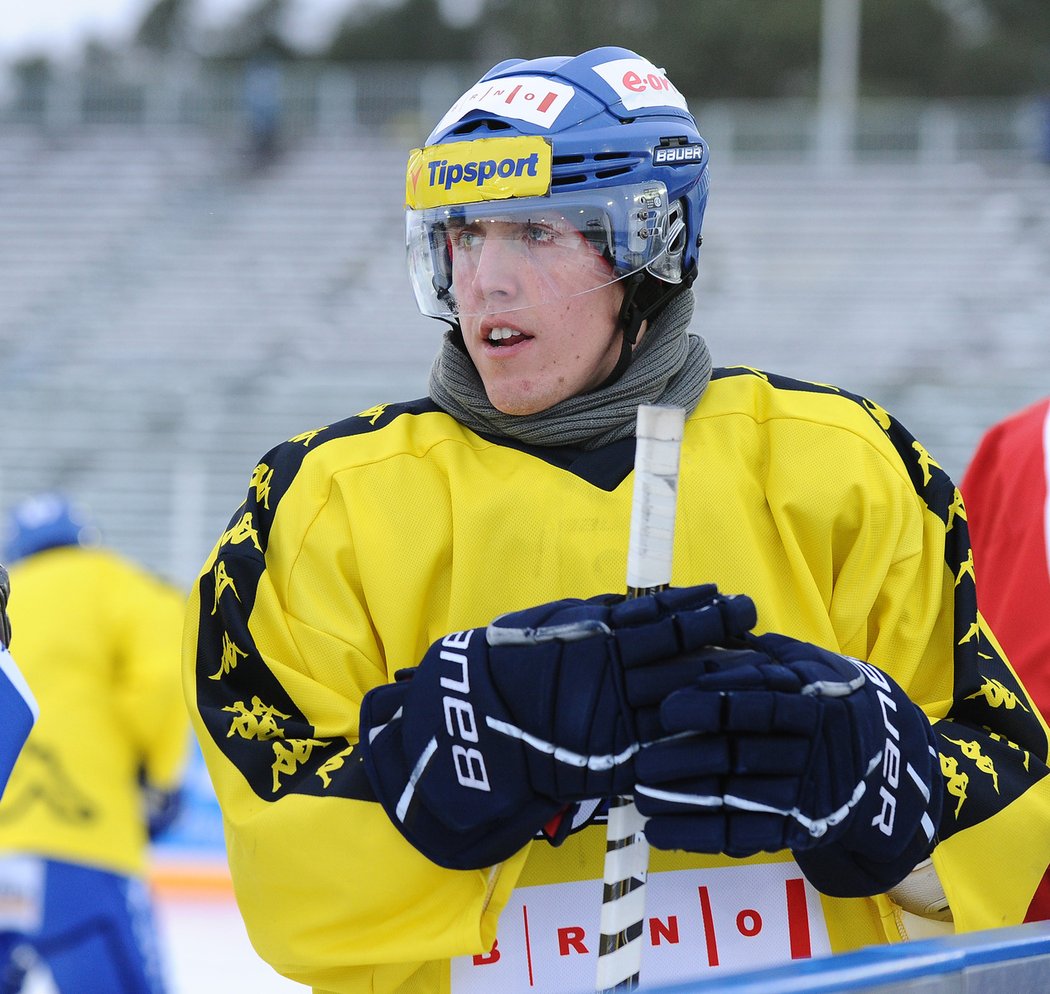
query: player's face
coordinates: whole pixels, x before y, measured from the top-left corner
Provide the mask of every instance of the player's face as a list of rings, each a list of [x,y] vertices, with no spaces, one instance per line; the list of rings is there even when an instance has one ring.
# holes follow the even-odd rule
[[[453,289],[460,308],[460,325],[468,352],[480,374],[491,404],[503,413],[521,415],[541,412],[564,400],[597,387],[615,367],[621,341],[617,318],[624,292],[608,264],[591,243],[563,219],[547,218],[537,221],[485,220],[466,225],[449,232],[453,266]]]

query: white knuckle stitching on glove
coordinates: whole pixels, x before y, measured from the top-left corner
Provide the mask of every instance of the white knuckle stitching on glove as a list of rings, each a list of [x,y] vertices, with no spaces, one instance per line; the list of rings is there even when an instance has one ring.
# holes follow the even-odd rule
[[[790,818],[800,825],[813,838],[822,838],[829,828],[838,825],[847,818],[866,792],[866,780],[862,779],[855,787],[849,800],[841,807],[823,817],[811,818],[800,811],[797,807],[787,810],[778,808],[732,795],[707,795],[689,794],[652,788],[639,784],[635,785],[635,793],[674,803],[706,808],[730,808],[734,810],[772,814]],[[873,772],[883,760],[881,750],[869,763],[865,778]]]
[[[508,722],[486,716],[486,724],[496,732],[518,740],[524,744],[567,765],[599,772],[608,771],[629,761],[640,749],[640,745],[636,742],[617,754],[586,755],[580,754],[542,739]]]

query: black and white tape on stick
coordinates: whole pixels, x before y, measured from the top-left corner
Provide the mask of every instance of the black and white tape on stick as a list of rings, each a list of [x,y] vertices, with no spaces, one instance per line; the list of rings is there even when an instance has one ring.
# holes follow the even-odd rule
[[[627,571],[628,597],[646,596],[670,585],[681,444],[684,430],[685,410],[675,407],[645,405],[638,407],[637,440]],[[596,989],[601,994],[638,989],[644,933],[645,895],[649,853],[642,829],[644,822],[630,797],[617,797],[610,800],[608,819]]]

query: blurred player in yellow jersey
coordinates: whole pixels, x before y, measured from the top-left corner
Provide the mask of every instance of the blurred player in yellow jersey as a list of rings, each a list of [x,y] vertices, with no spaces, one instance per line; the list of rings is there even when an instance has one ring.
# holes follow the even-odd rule
[[[10,610],[14,654],[40,702],[41,716],[19,759],[0,804],[0,884],[10,899],[0,911],[0,975],[3,994],[20,990],[26,949],[45,961],[60,994],[159,994],[166,990],[144,872],[149,839],[168,825],[178,810],[179,784],[188,751],[188,720],[179,690],[179,651],[183,598],[177,590],[98,543],[98,533],[75,507],[61,496],[48,494],[23,500],[10,513],[4,552],[15,592]]]

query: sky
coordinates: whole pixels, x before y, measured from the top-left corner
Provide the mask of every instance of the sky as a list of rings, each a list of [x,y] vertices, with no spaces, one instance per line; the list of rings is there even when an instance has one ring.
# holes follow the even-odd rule
[[[25,55],[42,53],[54,58],[66,57],[78,51],[85,39],[91,37],[110,42],[127,39],[153,4],[153,0],[13,0],[5,5],[0,21],[0,58],[7,60]],[[314,32],[325,30],[336,18],[360,0],[291,0],[297,22],[307,38]],[[253,0],[195,0],[203,23],[219,23],[253,4]]]

